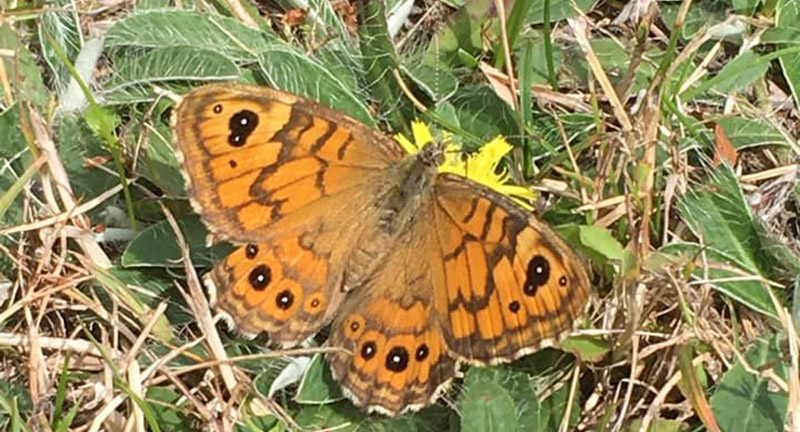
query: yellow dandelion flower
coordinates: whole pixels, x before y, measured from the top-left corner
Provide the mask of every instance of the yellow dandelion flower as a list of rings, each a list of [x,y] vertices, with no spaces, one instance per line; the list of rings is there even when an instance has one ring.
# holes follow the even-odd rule
[[[535,193],[530,189],[517,185],[509,184],[510,176],[505,169],[498,172],[498,167],[503,157],[514,148],[501,135],[481,146],[480,150],[476,153],[469,155],[466,159],[462,159],[460,149],[445,136],[445,159],[438,172],[455,174],[465,177],[482,184],[512,198],[522,206],[531,209],[528,200],[535,198]],[[415,120],[412,124],[413,142],[401,134],[396,134],[395,138],[404,150],[410,154],[414,154],[433,141],[433,137],[427,125]]]

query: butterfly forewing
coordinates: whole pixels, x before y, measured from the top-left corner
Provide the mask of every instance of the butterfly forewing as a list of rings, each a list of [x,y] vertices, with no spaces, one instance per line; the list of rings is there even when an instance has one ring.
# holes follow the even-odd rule
[[[185,96],[176,111],[175,120],[177,147],[182,156],[189,197],[205,222],[219,235],[239,242],[259,242],[297,222],[305,222],[306,215],[336,210],[337,204],[356,208],[366,200],[372,200],[371,187],[387,167],[403,156],[396,146],[387,146],[382,135],[342,114],[296,96],[266,88],[233,84],[203,86]]]
[[[461,177],[447,174],[438,176],[435,188],[434,233],[435,244],[431,245],[431,261],[437,263],[433,268],[436,307],[451,351],[457,357],[473,363],[496,363],[510,361],[549,343],[573,327],[573,322],[582,312],[589,298],[589,281],[581,262],[563,241],[545,225],[508,198],[491,189]]]
[[[232,84],[217,84],[199,88],[184,97],[175,112],[176,146],[182,156],[189,197],[204,221],[218,236],[245,244],[213,268],[205,279],[218,306],[245,334],[268,332],[273,340],[285,345],[295,345],[317,332],[332,316],[343,294],[338,289],[347,256],[364,227],[353,224],[354,214],[368,218],[384,171],[403,155],[384,136],[342,114],[289,94],[261,87]]]

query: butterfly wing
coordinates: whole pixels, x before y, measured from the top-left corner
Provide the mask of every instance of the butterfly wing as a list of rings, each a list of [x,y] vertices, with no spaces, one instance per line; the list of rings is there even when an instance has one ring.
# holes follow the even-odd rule
[[[343,295],[338,288],[346,258],[363,227],[352,223],[359,214],[368,217],[386,169],[404,154],[401,149],[387,137],[342,114],[293,95],[262,87],[233,84],[212,84],[195,90],[184,97],[175,114],[176,145],[183,161],[188,193],[197,212],[216,235],[245,244],[216,266],[205,278],[218,308],[227,313],[241,331],[251,334],[267,331],[272,339],[286,345],[293,345],[316,333],[331,317]]]
[[[455,373],[455,361],[447,352],[445,340],[433,303],[433,290],[430,264],[424,251],[429,245],[430,239],[421,236],[431,234],[430,230],[418,224],[394,243],[384,263],[366,284],[355,289],[344,301],[341,311],[332,325],[328,345],[343,349],[327,354],[333,375],[340,383],[344,392],[356,405],[389,415],[419,409],[430,404],[447,387]]]
[[[507,197],[489,188],[462,177],[440,173],[435,182],[433,221],[435,244],[430,245],[436,311],[449,349],[456,358],[479,364],[506,362],[527,354],[550,342],[572,328],[573,322],[582,312],[590,296],[589,280],[581,262],[564,242],[549,228]]]
[[[390,247],[385,260],[365,285],[356,289],[342,304],[342,311],[333,322],[329,345],[345,350],[327,354],[334,375],[350,398],[359,406],[392,415],[429,405],[453,378],[458,359],[481,364],[509,361],[531,352],[569,330],[590,296],[588,278],[577,257],[553,232],[508,198],[490,189],[458,176],[439,174],[432,189],[423,193],[419,213],[404,233]]]
[[[188,193],[196,210],[214,232],[233,241],[258,243],[287,228],[308,221],[309,217],[336,210],[343,206],[357,206],[371,199],[370,192],[375,182],[389,165],[403,156],[402,149],[380,133],[338,112],[290,94],[263,87],[234,84],[213,84],[196,89],[185,96],[177,108],[174,120],[177,148],[183,160]]]

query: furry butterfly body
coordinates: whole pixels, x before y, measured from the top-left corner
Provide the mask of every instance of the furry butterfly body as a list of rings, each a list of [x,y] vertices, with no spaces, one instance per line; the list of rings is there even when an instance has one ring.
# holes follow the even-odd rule
[[[176,145],[183,159],[189,195],[197,212],[216,235],[243,244],[205,277],[217,305],[245,333],[267,332],[271,339],[287,346],[296,345],[331,323],[329,345],[344,349],[326,355],[335,378],[355,404],[391,415],[425,406],[435,400],[452,378],[458,361],[480,364],[507,362],[529,353],[563,335],[584,308],[591,290],[583,265],[565,243],[546,226],[506,196],[466,178],[438,171],[443,151],[433,143],[414,155],[406,154],[394,140],[342,114],[293,95],[266,88],[232,84],[211,84],[187,94],[175,114]]]

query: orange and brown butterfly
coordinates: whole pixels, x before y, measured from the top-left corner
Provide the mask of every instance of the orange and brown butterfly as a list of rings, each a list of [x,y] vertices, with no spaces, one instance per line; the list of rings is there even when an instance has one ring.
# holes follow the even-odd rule
[[[188,194],[194,207],[214,234],[241,245],[205,277],[215,304],[244,334],[268,333],[271,340],[288,347],[301,343],[330,323],[329,346],[342,348],[326,355],[334,377],[354,404],[390,415],[423,407],[433,402],[453,378],[459,362],[484,365],[511,361],[554,341],[570,330],[591,296],[586,269],[568,246],[548,227],[513,200],[491,188],[440,167],[446,158],[441,144],[431,143],[412,155],[391,138],[343,114],[297,96],[267,88],[234,84],[212,84],[192,91],[181,100],[174,117],[177,145],[186,174]]]

